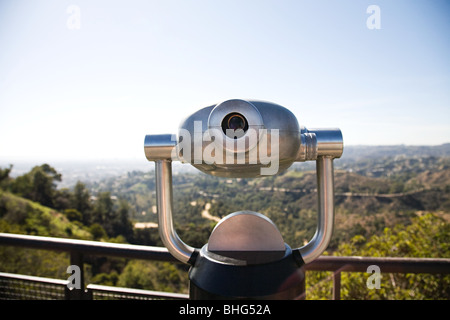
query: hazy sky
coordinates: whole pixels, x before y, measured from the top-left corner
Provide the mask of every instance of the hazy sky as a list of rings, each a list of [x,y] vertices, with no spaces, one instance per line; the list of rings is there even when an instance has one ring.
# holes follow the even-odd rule
[[[231,98],[246,98],[272,101],[289,108],[306,127],[341,127],[346,145],[438,144],[450,142],[450,1],[421,0],[369,1],[316,1],[258,0],[220,1],[184,0],[174,1],[0,0],[0,160],[5,162],[18,160],[93,159],[131,158],[145,160],[143,149],[144,135],[152,133],[174,133],[181,120],[195,110]]]

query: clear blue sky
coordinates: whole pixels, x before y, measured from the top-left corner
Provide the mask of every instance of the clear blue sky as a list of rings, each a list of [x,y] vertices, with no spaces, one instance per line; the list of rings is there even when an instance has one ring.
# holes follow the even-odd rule
[[[143,149],[144,135],[152,133],[175,133],[181,119],[196,109],[230,98],[246,98],[272,101],[289,108],[306,127],[339,127],[343,131],[345,144],[388,145],[397,144],[424,145],[450,142],[450,1],[423,0],[369,1],[290,1],[284,0],[206,1],[198,0],[160,1],[0,0],[0,160],[13,162],[18,159],[36,160],[133,158],[145,160]],[[373,15],[366,11],[371,4],[380,8],[380,29],[369,29],[366,22]]]

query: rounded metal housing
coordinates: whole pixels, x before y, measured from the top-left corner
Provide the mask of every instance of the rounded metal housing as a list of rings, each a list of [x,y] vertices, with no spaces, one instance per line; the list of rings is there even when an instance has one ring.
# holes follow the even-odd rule
[[[210,236],[208,243],[208,251],[227,257],[246,261],[248,263],[266,263],[278,260],[285,254],[285,244],[282,235],[274,223],[267,217],[259,213],[251,211],[239,211],[228,215],[221,220],[215,227]]]
[[[180,125],[178,136],[177,154],[180,160],[191,164],[199,170],[212,175],[226,177],[253,177],[264,176],[264,167],[269,174],[276,174],[290,167],[296,159],[301,142],[299,125],[295,116],[287,109],[274,103],[252,100],[247,101],[238,99],[234,99],[204,108],[187,117]],[[235,130],[230,129],[224,132],[223,123],[230,114],[235,114],[243,117],[248,122],[248,128]]]

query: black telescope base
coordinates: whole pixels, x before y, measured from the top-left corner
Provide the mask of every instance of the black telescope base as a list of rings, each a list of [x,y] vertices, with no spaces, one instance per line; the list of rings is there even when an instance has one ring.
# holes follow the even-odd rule
[[[300,296],[304,293],[304,272],[302,268],[303,262],[298,252],[293,252],[288,245],[278,260],[260,263],[233,258],[228,254],[224,255],[207,251],[206,244],[199,253],[189,273],[190,285],[190,299],[199,300],[290,300]],[[270,252],[250,252],[246,255],[256,257]],[[239,252],[236,256],[244,256],[246,252]]]

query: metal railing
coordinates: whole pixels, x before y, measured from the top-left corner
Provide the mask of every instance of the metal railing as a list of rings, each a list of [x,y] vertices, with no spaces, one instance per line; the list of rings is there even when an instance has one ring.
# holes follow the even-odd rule
[[[369,266],[378,266],[383,273],[412,273],[417,274],[421,273],[434,274],[446,274],[450,273],[450,259],[440,258],[421,258],[387,257],[372,257],[350,256],[322,256],[311,263],[305,266],[305,270],[314,271],[333,271],[332,279],[333,283],[332,292],[332,300],[340,300],[341,278],[342,272],[367,272]]]
[[[53,279],[40,277],[7,273],[0,272],[0,300],[67,300],[80,299],[79,290],[70,289],[68,280]],[[188,294],[162,292],[158,291],[146,290],[89,284],[81,297],[82,299],[89,300],[155,300],[162,299],[179,300],[188,299]]]
[[[110,256],[117,257],[179,263],[169,252],[166,248],[149,246],[123,244],[71,239],[24,235],[16,234],[0,233],[0,244],[3,245],[69,252],[71,265],[78,265],[81,271],[80,280],[82,290],[68,288],[68,280],[53,279],[4,273],[0,273],[0,299],[101,299],[189,299],[187,294],[171,293],[96,285],[92,284],[85,286],[84,281],[84,256],[89,255]],[[305,271],[333,271],[333,299],[340,300],[341,272],[366,272],[369,266],[376,265],[385,273],[413,273],[446,274],[450,273],[450,259],[436,258],[425,258],[359,257],[321,256],[305,266]]]
[[[70,295],[71,293],[67,285],[69,280],[52,279],[40,277],[22,275],[0,272],[0,300],[34,300],[38,299],[45,300],[60,300],[64,299],[66,300],[70,299]]]

